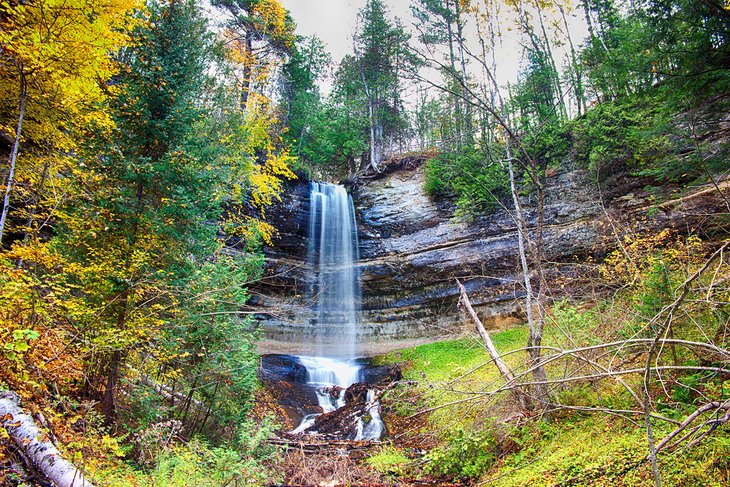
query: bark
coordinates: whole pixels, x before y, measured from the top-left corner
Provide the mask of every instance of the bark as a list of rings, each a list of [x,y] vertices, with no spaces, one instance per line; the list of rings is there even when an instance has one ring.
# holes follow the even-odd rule
[[[511,192],[515,209],[515,217],[517,225],[518,241],[518,251],[524,279],[526,310],[529,331],[528,346],[531,365],[535,379],[536,394],[539,401],[546,405],[549,404],[547,379],[544,368],[540,362],[540,349],[543,324],[542,320],[535,320],[533,307],[536,300],[538,308],[543,306],[539,299],[535,300],[535,296],[532,285],[531,272],[528,262],[526,243],[529,237],[523,209],[518,194],[515,181],[515,173],[509,143],[507,143],[506,148]]]
[[[533,268],[538,287],[536,300],[537,312],[537,318],[533,336],[530,337],[532,343],[530,351],[531,363],[534,368],[533,376],[538,385],[536,386],[538,398],[546,404],[550,404],[549,395],[549,387],[547,383],[547,377],[544,367],[541,363],[541,349],[542,339],[546,318],[546,307],[545,309],[547,283],[545,277],[543,265],[543,239],[545,223],[544,198],[544,191],[540,168],[533,157],[530,161],[530,175],[535,186],[537,201],[537,221],[534,232],[535,236],[532,252]]]
[[[58,487],[93,487],[92,483],[85,479],[84,475],[72,464],[63,458],[58,450],[37,427],[32,417],[21,410],[20,405],[20,398],[12,392],[0,390],[0,423],[6,430],[13,441],[31,463],[31,467],[37,470]]]
[[[507,384],[508,385],[514,385],[515,381],[514,375],[507,365],[501,358],[493,343],[489,334],[471,304],[466,289],[457,278],[457,285],[460,292],[460,298],[459,302],[470,316],[476,327],[492,360]],[[512,387],[511,390],[523,410],[528,409],[529,405],[528,399],[519,388]]]
[[[576,52],[570,31],[564,7],[559,4],[557,6],[561,14],[565,30],[565,34],[570,47],[571,59],[573,69],[574,83],[574,90],[576,98],[578,116],[581,115],[585,110],[585,105],[586,105],[581,73]]]
[[[368,103],[368,111],[370,130],[369,129],[370,137],[370,166],[376,174],[380,172],[378,165],[379,161],[379,156],[376,139],[376,120],[374,106],[374,102],[371,93],[364,75],[364,70],[361,65],[361,75],[366,96]]]
[[[468,100],[466,64],[463,29],[464,25],[462,18],[462,13],[459,1],[455,1],[455,10],[456,18],[455,20],[460,67],[462,80],[462,95],[466,101]],[[471,104],[465,102],[463,113],[464,123],[463,127],[464,133],[464,143],[467,144],[473,139],[472,129]]]
[[[556,91],[558,108],[559,106],[564,117],[567,113],[559,74],[553,53],[553,51],[544,22],[544,17],[542,9],[540,5],[540,0],[535,0],[534,3],[538,13],[538,17],[546,53],[547,53],[550,66],[553,71],[555,76],[554,81]]]
[[[252,33],[247,31],[245,39],[245,50],[243,74],[242,87],[241,91],[240,106],[241,111],[246,111],[252,83],[252,67],[251,65],[253,61],[253,37]]]
[[[448,44],[449,50],[449,59],[452,76],[457,77],[458,70],[457,69],[454,42],[455,34],[453,28],[452,23],[447,14],[444,18],[447,29]],[[456,116],[454,121],[456,132],[456,138],[457,152],[459,152],[461,146],[463,133],[462,120],[461,114],[462,110],[458,97],[454,100],[455,106],[454,105]],[[452,7],[448,0],[446,1],[446,10],[451,11]],[[464,95],[466,90],[462,90],[462,97],[465,103],[467,99]],[[454,4],[454,10],[456,7]]]
[[[5,191],[2,208],[0,215],[0,243],[1,245],[5,225],[9,211],[10,203],[10,196],[12,189],[18,153],[21,140],[21,134],[24,118],[26,106],[27,92],[27,84],[25,74],[21,71],[20,78],[19,113],[15,137],[9,159],[9,171],[5,186]]]
[[[113,425],[116,414],[116,409],[115,392],[121,360],[121,351],[114,351],[111,356],[108,368],[107,379],[104,394],[102,400],[102,409],[105,419],[105,425]]]
[[[493,84],[499,104],[501,118],[496,117],[496,112],[493,112],[502,128],[504,135],[505,153],[510,185],[510,189],[515,211],[514,216],[517,229],[519,259],[523,273],[525,290],[525,301],[529,332],[528,344],[531,366],[535,378],[537,399],[546,406],[550,404],[549,387],[546,374],[540,357],[541,353],[540,349],[544,322],[544,292],[538,295],[536,301],[540,314],[537,324],[533,312],[533,302],[535,298],[532,285],[531,271],[528,261],[528,256],[529,234],[524,212],[517,189],[511,142],[516,138],[510,129],[504,101],[499,91],[499,86],[493,74],[485,65],[485,70],[488,77]],[[538,239],[537,252],[532,255],[538,270],[538,277],[542,280],[542,263],[540,262],[542,254],[539,248],[542,243],[542,231],[544,220],[544,214],[542,189],[538,177],[536,186],[539,191],[538,198],[538,223],[536,233]],[[531,173],[535,171],[534,160],[530,160]],[[544,291],[544,283],[540,282],[541,287]],[[529,154],[524,155],[529,158]]]

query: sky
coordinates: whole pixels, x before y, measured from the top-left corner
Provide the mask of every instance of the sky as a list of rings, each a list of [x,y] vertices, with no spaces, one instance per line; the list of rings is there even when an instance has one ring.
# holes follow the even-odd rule
[[[283,6],[289,10],[297,25],[297,33],[306,36],[316,34],[326,44],[335,64],[339,62],[344,56],[352,51],[352,37],[355,31],[357,12],[366,4],[365,0],[282,0]],[[409,0],[390,0],[386,2],[390,10],[391,14],[409,22],[410,18]]]

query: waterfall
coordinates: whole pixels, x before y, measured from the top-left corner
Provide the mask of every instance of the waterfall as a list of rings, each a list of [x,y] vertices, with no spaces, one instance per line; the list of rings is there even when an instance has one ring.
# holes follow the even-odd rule
[[[319,405],[326,414],[345,405],[345,391],[350,385],[363,380],[362,367],[357,360],[357,328],[361,295],[357,262],[359,258],[356,221],[352,199],[343,186],[326,183],[312,182],[310,186],[310,209],[308,263],[313,272],[308,294],[313,304],[312,328],[314,339],[313,347],[317,356],[298,357],[298,361],[307,369],[307,384],[315,390]],[[355,439],[379,439],[384,428],[379,413],[379,404],[374,399],[374,392],[369,391],[363,415],[357,418]],[[311,414],[304,417],[301,423],[292,433],[304,432],[313,425],[318,414]],[[369,415],[369,422],[362,421],[365,414]]]
[[[343,186],[326,183],[310,183],[310,212],[308,262],[315,276],[309,291],[310,298],[314,303],[314,328],[317,355],[330,355],[352,360],[357,355],[356,340],[360,294],[359,273],[355,264],[359,259],[356,222],[354,208],[351,198]]]

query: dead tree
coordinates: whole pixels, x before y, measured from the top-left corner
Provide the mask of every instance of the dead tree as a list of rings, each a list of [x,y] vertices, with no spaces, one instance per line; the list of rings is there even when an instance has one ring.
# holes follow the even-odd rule
[[[24,412],[20,407],[20,399],[15,393],[8,391],[0,391],[0,423],[21,452],[24,459],[30,468],[37,470],[58,487],[95,487],[84,476],[82,472],[64,458],[56,447],[36,425],[32,417]]]
[[[515,386],[515,379],[514,375],[510,369],[500,356],[494,345],[488,332],[479,318],[472,306],[465,288],[457,278],[457,285],[460,292],[460,297],[459,304],[468,314],[474,323],[493,362],[498,369],[505,382],[509,386]],[[511,391],[522,410],[530,409],[530,404],[529,399],[520,388],[515,387],[511,387]]]

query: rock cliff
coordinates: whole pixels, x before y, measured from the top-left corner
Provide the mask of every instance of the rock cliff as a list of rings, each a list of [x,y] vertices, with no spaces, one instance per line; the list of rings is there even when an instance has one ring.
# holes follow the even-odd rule
[[[425,173],[420,164],[358,182],[352,191],[358,219],[363,300],[359,339],[363,354],[370,354],[417,343],[458,336],[471,326],[457,309],[458,293],[454,278],[461,278],[473,303],[488,327],[502,327],[521,319],[523,291],[517,257],[516,228],[507,208],[468,222],[456,220],[454,203],[448,198],[432,198],[423,192]],[[631,178],[612,182],[601,193],[587,172],[580,170],[563,170],[547,178],[546,192],[544,254],[548,264],[549,294],[552,298],[585,296],[594,289],[588,288],[590,267],[585,264],[588,257],[598,259],[615,244],[614,229],[630,222],[633,229],[653,229],[671,227],[684,231],[694,227],[708,214],[716,214],[725,203],[713,188],[701,188],[688,195],[671,199],[660,205],[654,203],[654,196],[642,189],[646,182]],[[262,312],[257,315],[267,338],[260,344],[264,352],[306,353],[314,328],[306,297],[307,279],[306,247],[308,212],[308,189],[305,181],[290,185],[282,203],[268,213],[272,222],[282,232],[275,246],[267,251],[267,277],[255,291],[255,304]]]

